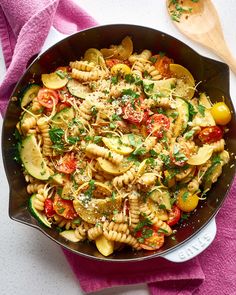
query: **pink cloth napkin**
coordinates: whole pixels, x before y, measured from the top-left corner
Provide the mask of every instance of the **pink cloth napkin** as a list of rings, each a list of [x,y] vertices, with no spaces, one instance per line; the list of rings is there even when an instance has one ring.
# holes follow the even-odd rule
[[[82,288],[86,292],[91,292],[115,286],[133,284],[148,283],[150,293],[154,295],[168,295],[177,294],[188,295],[192,294],[199,295],[212,294],[217,295],[236,294],[236,266],[235,262],[236,252],[236,232],[235,228],[236,220],[236,180],[223,207],[217,217],[217,225],[218,231],[215,241],[207,250],[196,258],[184,263],[178,264],[167,261],[161,258],[132,263],[115,263],[101,262],[87,259],[64,250],[63,251]],[[97,23],[71,0],[0,0],[0,35],[7,71],[4,81],[0,86],[0,110],[3,115],[13,87],[24,71],[30,58],[39,53],[52,25],[59,31],[65,34],[70,34],[82,29],[95,25]]]

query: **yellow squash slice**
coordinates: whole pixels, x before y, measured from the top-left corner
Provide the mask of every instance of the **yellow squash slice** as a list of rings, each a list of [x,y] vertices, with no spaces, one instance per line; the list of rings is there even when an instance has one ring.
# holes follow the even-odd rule
[[[59,76],[56,72],[52,72],[54,73],[46,74],[42,74],[41,78],[44,86],[50,89],[59,89],[63,87],[67,84],[68,80],[66,77]]]
[[[125,60],[129,58],[133,51],[133,43],[130,37],[128,36],[122,40],[120,45],[113,45],[109,48],[105,48],[101,49],[101,51],[102,55],[106,58],[116,58],[121,60]]]
[[[108,137],[103,137],[102,140],[105,145],[111,150],[119,154],[125,155],[129,155],[134,149],[133,147],[127,145],[125,141],[124,143],[123,137],[121,138],[117,137],[113,137],[107,138]]]
[[[105,159],[101,157],[100,156],[97,160],[101,169],[105,172],[112,175],[120,175],[124,173],[130,169],[132,167],[133,163],[134,162],[127,161],[126,163],[125,161],[120,164],[121,165],[116,165]]]
[[[99,252],[104,256],[108,256],[113,253],[114,249],[114,241],[107,240],[105,236],[103,235],[102,235],[98,237],[95,241],[96,246]]]
[[[73,202],[74,207],[78,215],[85,221],[89,223],[95,224],[101,220],[102,218],[112,216],[115,209],[116,210],[121,211],[122,201],[122,197],[120,196],[116,196],[115,198],[107,197],[109,198],[99,199],[92,199],[88,202],[84,202],[76,198]]]
[[[187,99],[191,99],[194,95],[195,91],[195,82],[193,77],[189,70],[182,66],[183,65],[175,64],[170,64],[170,70],[172,74],[176,79],[177,77],[177,83],[176,88],[174,92],[174,95],[177,96]]]
[[[213,151],[213,147],[209,145],[205,145],[202,147],[200,147],[197,154],[193,155],[188,159],[187,163],[191,165],[201,165],[205,163],[211,158]]]

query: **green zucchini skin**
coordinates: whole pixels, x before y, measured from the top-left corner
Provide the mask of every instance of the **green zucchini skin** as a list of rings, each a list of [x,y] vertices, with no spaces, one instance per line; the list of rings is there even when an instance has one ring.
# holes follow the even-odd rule
[[[41,225],[43,225],[49,228],[51,228],[51,224],[47,219],[46,215],[42,212],[36,209],[34,205],[34,201],[36,200],[36,194],[33,194],[29,200],[29,209],[31,213]]]
[[[208,169],[205,174],[203,178],[203,182],[204,190],[208,190],[211,189],[212,184],[217,181],[218,177],[221,175],[222,171],[222,163],[220,162],[216,162],[218,163],[213,163]]]
[[[54,116],[53,115],[51,127],[54,128],[59,128],[66,129],[68,125],[69,122],[73,119],[75,115],[74,110],[72,107],[68,107],[63,109]]]
[[[24,91],[22,95],[21,102],[21,106],[22,108],[28,105],[37,95],[41,87],[39,85],[35,84],[30,84]]]

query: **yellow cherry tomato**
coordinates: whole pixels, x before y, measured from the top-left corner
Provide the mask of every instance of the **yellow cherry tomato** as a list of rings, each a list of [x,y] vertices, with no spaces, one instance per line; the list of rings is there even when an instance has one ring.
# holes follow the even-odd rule
[[[211,109],[211,113],[216,123],[216,124],[221,125],[225,125],[229,123],[231,119],[231,113],[227,105],[223,102],[219,102],[215,104],[214,104]]]
[[[126,75],[130,74],[131,70],[130,67],[125,64],[119,63],[117,65],[116,63],[113,67],[112,65],[111,72],[111,74],[114,75],[120,74],[122,75]]]
[[[179,194],[178,194],[176,206],[177,204],[178,208],[184,212],[190,212],[194,210],[197,207],[199,200],[198,196],[196,194],[192,194],[189,192],[185,190],[181,190]]]

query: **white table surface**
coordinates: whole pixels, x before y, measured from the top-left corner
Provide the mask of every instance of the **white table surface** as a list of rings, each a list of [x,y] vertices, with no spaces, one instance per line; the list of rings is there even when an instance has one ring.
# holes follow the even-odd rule
[[[72,272],[59,247],[37,230],[31,228],[13,221],[8,217],[8,184],[5,175],[1,156],[0,165],[0,185],[1,189],[0,214],[1,233],[0,237],[0,295],[26,295],[30,294],[39,295],[43,294],[52,295],[62,295],[66,294],[75,295],[83,294],[78,282]],[[75,0],[78,4],[89,12],[100,24],[121,23],[126,23],[137,24],[152,27],[174,36],[188,44],[201,54],[212,58],[219,59],[202,46],[192,42],[180,34],[171,22],[166,12],[165,5],[165,0],[87,0]],[[221,19],[226,41],[235,57],[236,57],[236,36],[235,32],[236,24],[236,0],[213,0]],[[109,289],[95,293],[98,295],[107,295],[111,294],[115,295],[134,294],[140,295],[149,294],[145,285],[140,285],[136,286],[128,286]],[[234,101],[236,100],[236,76],[231,72],[230,82],[231,86],[231,96]],[[44,49],[62,37],[61,36],[52,31],[46,42]],[[0,83],[3,78],[5,70],[4,62],[0,45]],[[0,128],[2,125],[2,119],[0,119]]]

